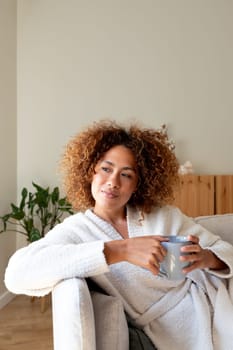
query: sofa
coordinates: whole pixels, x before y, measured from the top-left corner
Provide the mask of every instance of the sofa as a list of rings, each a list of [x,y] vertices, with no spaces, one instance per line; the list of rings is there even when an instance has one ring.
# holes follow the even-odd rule
[[[90,288],[87,280],[79,278],[72,278],[63,281],[56,285],[52,293],[53,330],[54,350],[129,350],[129,332],[127,320],[121,302],[115,297],[107,295],[97,289]],[[201,216],[193,219],[198,223],[210,231],[218,235],[223,239],[233,244],[233,214],[221,214],[223,215]]]

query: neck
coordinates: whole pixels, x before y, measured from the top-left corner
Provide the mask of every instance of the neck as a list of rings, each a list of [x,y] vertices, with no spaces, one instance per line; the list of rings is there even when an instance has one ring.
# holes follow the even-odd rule
[[[94,208],[93,211],[96,215],[108,222],[114,225],[119,223],[127,221],[126,220],[126,208],[125,208],[122,210],[114,212],[112,211],[101,211],[96,208]]]
[[[99,210],[96,208],[94,208],[93,211],[95,214],[104,220],[112,225],[115,229],[121,235],[123,239],[125,239],[129,237],[127,224],[126,213],[126,208],[118,212],[108,212]]]

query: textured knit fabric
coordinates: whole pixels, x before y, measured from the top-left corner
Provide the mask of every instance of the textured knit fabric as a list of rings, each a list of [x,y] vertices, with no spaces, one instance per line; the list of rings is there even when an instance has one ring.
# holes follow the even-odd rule
[[[16,252],[10,260],[5,277],[6,286],[14,293],[22,293],[30,295],[44,295],[52,290],[55,285],[65,278],[78,277],[92,277],[108,294],[119,297],[131,319],[140,327],[142,327],[153,343],[159,350],[166,350],[170,348],[174,350],[186,349],[191,350],[228,350],[232,349],[233,339],[233,313],[232,296],[228,291],[233,289],[232,285],[233,263],[233,247],[182,214],[177,208],[169,207],[157,208],[151,213],[142,218],[139,212],[128,208],[127,217],[129,236],[133,237],[145,235],[184,235],[193,234],[199,236],[201,246],[211,250],[228,265],[228,269],[221,271],[205,271],[197,270],[189,274],[184,281],[171,281],[161,277],[152,275],[149,271],[129,263],[123,262],[108,266],[103,253],[104,241],[123,239],[118,232],[108,223],[96,216],[91,210],[87,210],[85,214],[79,213],[67,218],[62,224],[58,225],[43,238]]]

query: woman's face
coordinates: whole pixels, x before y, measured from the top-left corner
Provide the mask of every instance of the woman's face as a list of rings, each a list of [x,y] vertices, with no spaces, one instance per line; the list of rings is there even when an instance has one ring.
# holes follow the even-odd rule
[[[92,184],[91,188],[93,197],[95,201],[95,211],[100,213],[106,211],[119,211],[124,210],[125,205],[129,200],[132,194],[136,189],[138,181],[138,178],[135,159],[131,150],[121,145],[113,147],[105,153],[103,157],[98,162],[95,168],[95,173],[92,180]]]

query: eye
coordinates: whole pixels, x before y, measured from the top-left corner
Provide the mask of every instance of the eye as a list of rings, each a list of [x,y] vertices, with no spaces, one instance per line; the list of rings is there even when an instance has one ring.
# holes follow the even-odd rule
[[[124,173],[120,174],[124,177],[125,177],[129,179],[133,178],[132,177],[132,175],[127,173]]]
[[[101,169],[103,171],[108,173],[112,170],[110,168],[102,166]]]

